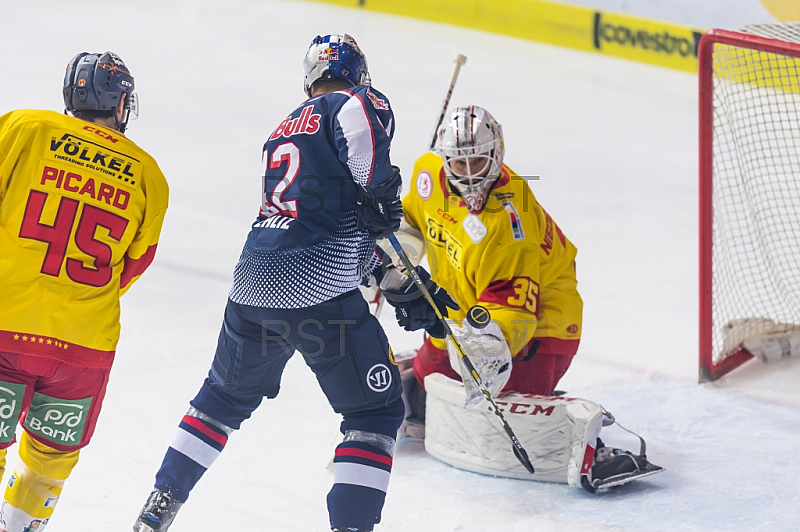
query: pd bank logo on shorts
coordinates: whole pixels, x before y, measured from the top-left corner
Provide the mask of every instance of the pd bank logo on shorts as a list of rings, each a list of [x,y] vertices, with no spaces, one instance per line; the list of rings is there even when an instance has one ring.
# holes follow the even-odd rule
[[[87,415],[92,402],[92,398],[72,400],[67,400],[50,397],[36,392],[33,398],[31,406],[25,421],[25,425],[28,430],[55,443],[67,446],[77,445],[81,440],[85,427]]]
[[[13,440],[21,409],[26,385],[16,383],[0,382],[0,443],[7,443]]]

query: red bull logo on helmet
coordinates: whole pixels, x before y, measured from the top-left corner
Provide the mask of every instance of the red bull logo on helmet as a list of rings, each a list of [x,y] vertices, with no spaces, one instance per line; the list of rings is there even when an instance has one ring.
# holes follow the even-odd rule
[[[338,49],[333,48],[329,46],[323,50],[321,50],[318,56],[318,61],[339,61],[339,54]]]

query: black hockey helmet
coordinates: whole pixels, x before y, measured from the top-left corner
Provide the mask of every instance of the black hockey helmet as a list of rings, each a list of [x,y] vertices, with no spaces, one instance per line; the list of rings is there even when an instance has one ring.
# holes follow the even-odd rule
[[[137,114],[134,90],[134,79],[122,59],[113,52],[97,53],[82,52],[76,55],[67,65],[63,88],[65,111],[71,114],[82,111],[109,111],[111,116],[115,116],[113,113],[123,95],[127,95],[125,106],[126,111],[124,119],[118,124],[120,131],[124,132],[130,113]]]

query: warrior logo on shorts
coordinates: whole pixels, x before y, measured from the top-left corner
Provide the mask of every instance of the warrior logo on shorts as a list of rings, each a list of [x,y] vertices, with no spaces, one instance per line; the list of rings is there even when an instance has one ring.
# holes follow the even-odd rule
[[[388,390],[392,382],[392,377],[391,372],[387,366],[383,364],[376,364],[367,372],[367,383],[370,389],[379,393]]]

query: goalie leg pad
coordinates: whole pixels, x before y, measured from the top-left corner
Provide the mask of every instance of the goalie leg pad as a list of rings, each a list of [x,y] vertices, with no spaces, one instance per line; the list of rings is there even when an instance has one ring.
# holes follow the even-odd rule
[[[576,398],[535,396],[511,393],[495,400],[527,453],[537,473],[532,475],[522,466],[514,455],[507,436],[499,427],[488,406],[472,409],[463,408],[464,388],[462,384],[439,374],[431,374],[424,380],[427,393],[425,446],[428,453],[455,467],[475,472],[503,477],[563,483],[580,488],[582,475],[587,475],[593,466],[596,441],[602,426],[602,407],[590,401]]]

